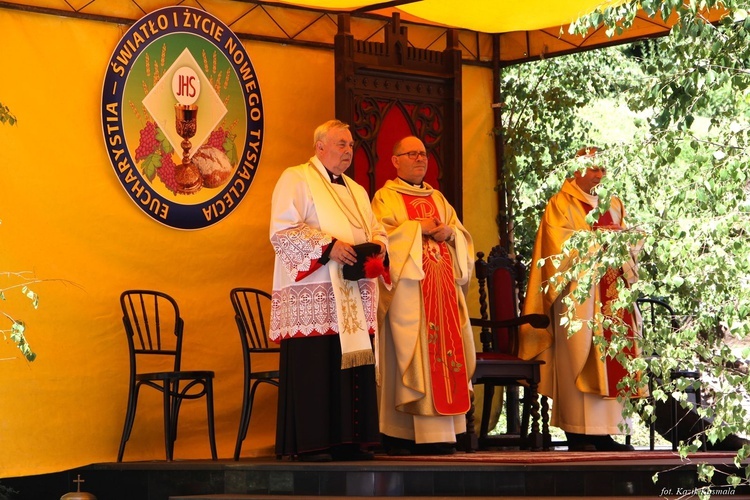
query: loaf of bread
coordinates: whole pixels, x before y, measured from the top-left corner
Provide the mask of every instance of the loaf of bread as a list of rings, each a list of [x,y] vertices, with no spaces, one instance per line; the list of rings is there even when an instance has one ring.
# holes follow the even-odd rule
[[[203,179],[203,186],[209,188],[216,188],[226,184],[232,173],[232,167],[229,159],[223,151],[215,147],[204,145],[198,149],[191,159],[193,163],[199,170]]]

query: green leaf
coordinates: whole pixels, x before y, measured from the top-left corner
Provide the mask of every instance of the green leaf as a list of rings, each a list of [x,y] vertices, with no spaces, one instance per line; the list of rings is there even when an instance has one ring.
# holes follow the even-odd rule
[[[17,121],[16,117],[11,113],[10,108],[4,105],[0,101],[0,124],[6,123],[11,126],[16,125]]]
[[[164,153],[172,154],[174,150],[169,140],[159,127],[157,127],[156,132],[156,139]],[[149,179],[152,180],[152,178]],[[158,149],[157,152],[158,154]]]
[[[234,140],[237,134],[227,134],[223,144],[223,148],[226,154],[229,159],[230,163],[233,167],[237,165],[239,159],[237,150],[236,145]]]
[[[144,158],[141,164],[142,171],[144,175],[149,181],[153,181],[156,174],[156,169],[160,168],[162,164],[162,157],[160,153],[156,152],[151,154]]]

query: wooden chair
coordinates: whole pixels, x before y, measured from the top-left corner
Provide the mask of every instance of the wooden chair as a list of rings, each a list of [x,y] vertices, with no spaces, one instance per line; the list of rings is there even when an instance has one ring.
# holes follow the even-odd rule
[[[126,417],[118,453],[117,461],[121,463],[126,443],[132,431],[140,389],[144,387],[150,387],[162,393],[164,418],[164,430],[166,458],[169,462],[173,459],[174,445],[177,436],[179,411],[183,400],[206,399],[209,437],[212,459],[217,459],[214,425],[213,390],[214,371],[183,371],[181,365],[184,323],[175,300],[165,293],[149,290],[127,290],[120,295],[120,303],[123,314],[123,322],[128,342],[130,366],[130,377]],[[142,371],[145,365],[150,371]]]
[[[522,300],[521,287],[524,281],[524,266],[517,260],[512,260],[500,246],[495,246],[485,262],[483,252],[478,252],[475,271],[479,284],[480,318],[471,319],[471,325],[481,327],[480,339],[483,351],[477,353],[477,365],[473,380],[474,385],[484,384],[484,396],[478,443],[479,448],[514,446],[532,450],[549,449],[548,405],[543,405],[541,415],[542,428],[540,432],[540,409],[537,390],[540,379],[540,366],[544,361],[529,361],[518,358],[518,329],[520,325],[530,324],[536,328],[547,328],[550,319],[544,315],[519,315]],[[488,436],[492,400],[496,387],[507,387],[509,395],[505,400],[508,429],[506,434]],[[523,405],[521,423],[518,422],[518,389],[520,385],[524,387]],[[469,429],[473,429],[473,407],[469,415]]]
[[[253,371],[252,364],[253,355],[273,355],[277,358],[281,348],[269,346],[267,326],[267,319],[270,315],[271,295],[264,291],[252,288],[236,288],[230,291],[231,302],[235,312],[235,318],[242,343],[244,366],[244,384],[243,401],[239,428],[234,455],[234,460],[239,460],[242,444],[247,436],[256,389],[260,384],[264,383],[279,387],[279,370],[259,371]]]

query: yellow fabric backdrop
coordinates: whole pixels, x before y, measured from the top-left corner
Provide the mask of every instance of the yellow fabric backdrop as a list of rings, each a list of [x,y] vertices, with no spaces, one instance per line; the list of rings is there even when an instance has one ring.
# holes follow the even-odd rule
[[[530,0],[523,2],[503,0],[472,0],[461,2],[458,9],[456,0],[421,0],[413,2],[406,2],[397,6],[397,9],[416,17],[430,24],[439,24],[489,33],[495,33],[539,29],[568,24],[574,21],[579,17],[599,9],[621,4],[624,0]],[[349,9],[382,4],[381,0],[277,0],[281,2],[318,8]]]
[[[133,204],[118,181],[105,153],[100,118],[102,78],[112,50],[128,27],[0,8],[0,45],[3,49],[3,66],[0,72],[0,100],[20,119],[17,126],[0,125],[0,271],[32,271],[37,278],[50,280],[32,287],[41,297],[39,309],[34,310],[17,290],[9,291],[0,309],[26,322],[28,340],[39,357],[34,363],[26,363],[10,341],[0,345],[0,478],[54,472],[93,463],[115,461],[123,423],[127,392],[127,347],[117,298],[124,288],[155,288],[171,294],[179,301],[186,323],[184,368],[216,370],[215,397],[218,448],[220,458],[232,457],[243,391],[240,346],[228,294],[233,286],[254,286],[270,290],[273,259],[268,233],[271,190],[283,168],[305,161],[311,154],[312,130],[334,114],[334,61],[332,51],[258,42],[245,42],[263,92],[266,136],[259,169],[248,194],[232,215],[215,225],[198,231],[179,231],[156,223]],[[497,241],[492,111],[491,70],[468,66],[464,68],[464,187],[472,202],[464,207],[464,221],[476,240],[478,249],[487,251]],[[124,460],[164,460],[159,398],[144,391]],[[210,457],[203,401],[184,404],[174,456],[179,459]],[[259,391],[243,456],[272,455],[276,391],[266,387]],[[0,288],[14,281],[2,276]]]

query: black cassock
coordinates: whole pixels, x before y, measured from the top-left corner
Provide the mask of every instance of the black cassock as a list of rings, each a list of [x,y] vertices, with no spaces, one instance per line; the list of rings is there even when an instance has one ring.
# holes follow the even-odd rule
[[[337,335],[313,336],[281,340],[279,400],[277,419],[276,454],[280,456],[294,456],[299,453],[324,452],[333,446],[345,444],[358,444],[364,449],[379,445],[379,434],[375,369],[373,364],[342,370],[340,341]]]

